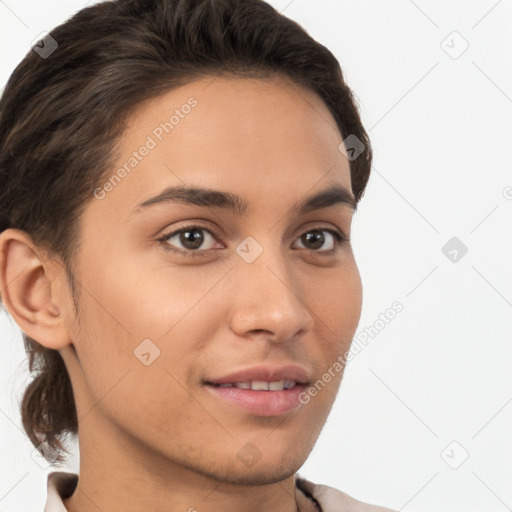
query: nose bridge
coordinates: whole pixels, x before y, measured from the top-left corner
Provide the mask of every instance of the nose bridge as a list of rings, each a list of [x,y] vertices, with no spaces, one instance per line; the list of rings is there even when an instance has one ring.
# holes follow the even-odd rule
[[[275,339],[284,339],[291,338],[301,331],[310,329],[313,322],[311,314],[306,305],[306,299],[303,295],[303,291],[294,280],[293,272],[280,245],[272,242],[268,236],[260,243],[254,238],[248,237],[235,249],[240,259],[236,263],[235,273],[236,289],[233,299],[233,314],[231,320],[233,330],[242,336],[249,331],[260,330],[268,331]]]

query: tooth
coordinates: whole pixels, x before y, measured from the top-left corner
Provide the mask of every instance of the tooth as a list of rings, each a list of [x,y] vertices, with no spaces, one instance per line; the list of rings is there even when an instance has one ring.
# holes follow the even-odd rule
[[[284,389],[285,381],[283,380],[280,381],[270,382],[268,386],[268,389],[271,390],[282,390]]]
[[[269,382],[265,381],[250,381],[230,383],[222,383],[217,386],[224,388],[231,388],[235,387],[241,389],[264,390],[276,391],[293,388],[296,384],[296,382],[291,380],[285,380]]]
[[[254,390],[267,390],[269,389],[268,384],[268,382],[263,381],[259,381],[253,380],[255,381],[251,381],[251,389]]]

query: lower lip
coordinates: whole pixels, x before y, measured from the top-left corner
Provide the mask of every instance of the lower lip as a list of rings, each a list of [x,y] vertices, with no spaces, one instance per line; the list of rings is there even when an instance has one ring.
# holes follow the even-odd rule
[[[276,391],[259,391],[248,389],[244,389],[233,387],[220,387],[206,384],[206,388],[216,396],[231,404],[239,407],[247,411],[260,416],[279,416],[290,412],[300,404],[299,395],[305,389],[306,385],[296,385],[291,389]]]

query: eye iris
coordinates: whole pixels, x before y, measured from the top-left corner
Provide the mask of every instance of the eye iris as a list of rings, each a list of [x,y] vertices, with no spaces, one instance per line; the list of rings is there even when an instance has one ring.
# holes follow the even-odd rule
[[[197,249],[202,244],[204,240],[204,236],[201,230],[195,229],[189,229],[181,232],[180,235],[180,241],[186,248],[191,249]],[[186,245],[192,242],[192,246]]]
[[[313,242],[313,246],[312,248],[316,249],[321,247],[324,243],[325,239],[321,231],[312,231],[308,233],[307,233],[302,236],[303,242],[307,243],[308,242]]]

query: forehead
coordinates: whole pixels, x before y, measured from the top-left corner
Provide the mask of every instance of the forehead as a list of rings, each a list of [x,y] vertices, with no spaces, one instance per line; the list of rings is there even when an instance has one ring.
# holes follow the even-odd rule
[[[307,89],[280,77],[270,79],[206,77],[175,89],[141,104],[127,120],[127,129],[119,141],[119,158],[107,178],[123,168],[122,177],[106,196],[110,203],[121,201],[130,211],[145,198],[170,185],[205,186],[212,188],[237,190],[240,195],[263,194],[280,189],[282,195],[291,194],[301,195],[323,179],[351,188],[349,163],[339,149],[342,138],[332,114],[319,96]]]

